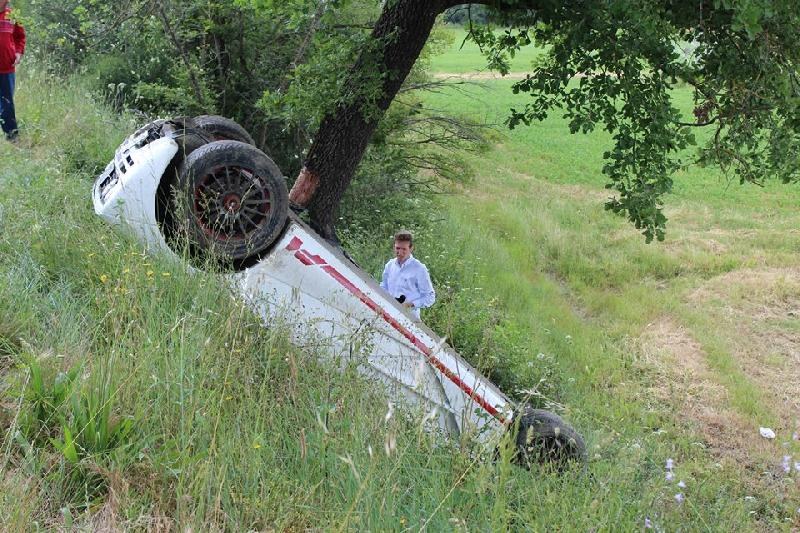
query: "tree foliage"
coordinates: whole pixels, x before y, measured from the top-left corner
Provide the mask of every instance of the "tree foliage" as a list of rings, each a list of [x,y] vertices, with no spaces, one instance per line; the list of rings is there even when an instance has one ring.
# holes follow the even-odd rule
[[[30,34],[31,51],[56,70],[86,78],[116,106],[125,107],[147,117],[171,115],[222,114],[242,124],[285,173],[296,176],[322,119],[333,110],[361,98],[374,103],[380,96],[381,73],[365,62],[357,81],[350,80],[351,67],[368,50],[379,51],[380,46],[369,38],[382,6],[372,0],[344,0],[336,1],[288,0],[280,2],[265,0],[65,0],[55,7],[40,0],[18,0],[17,11],[23,14]],[[403,92],[386,116],[374,106],[363,107],[364,113],[373,113],[377,126],[373,141],[364,157],[357,189],[351,194],[372,194],[386,198],[387,206],[398,204],[396,197],[431,189],[436,180],[418,178],[419,168],[450,177],[463,174],[453,151],[481,140],[474,127],[450,117],[442,117],[424,107],[418,92],[429,85],[424,52],[407,76]],[[363,202],[347,200],[349,217],[363,227],[369,217]],[[441,36],[435,35],[432,40],[433,49]]]
[[[664,238],[663,195],[671,190],[673,172],[689,162],[686,148],[695,144],[694,127],[713,127],[709,142],[700,147],[697,163],[718,164],[744,182],[760,183],[773,176],[788,182],[798,181],[798,66],[800,17],[792,0],[696,0],[685,3],[667,0],[587,0],[573,3],[554,0],[496,0],[484,3],[492,9],[486,19],[505,29],[498,33],[493,25],[470,24],[470,35],[485,51],[490,67],[507,73],[509,60],[522,46],[537,45],[547,50],[539,64],[522,80],[514,84],[514,91],[531,94],[532,100],[522,109],[511,109],[507,124],[512,127],[542,119],[555,110],[564,111],[573,132],[588,132],[600,126],[611,134],[614,144],[605,152],[603,169],[616,196],[607,203],[607,209],[626,215],[648,240]],[[320,130],[306,163],[291,197],[309,208],[319,230],[329,237],[335,209],[354,172],[352,163],[364,150],[362,139],[334,157],[319,157],[338,143],[338,136],[361,138],[372,126],[373,103],[364,98],[339,105],[321,121],[332,126]],[[384,79],[379,113],[396,94],[396,86],[386,81],[404,77],[408,71],[393,58],[419,53],[418,37],[427,35],[433,24],[430,16],[455,7],[455,1],[393,0],[385,3],[371,38],[361,50],[343,89],[353,95],[353,83],[369,69]],[[695,89],[694,117],[684,117],[671,98],[673,89],[684,82]],[[365,117],[362,122],[351,119],[356,112]],[[378,62],[366,61],[377,54]]]
[[[203,0],[121,0],[63,0],[55,10],[51,4],[30,0],[19,7],[26,15],[34,53],[68,74],[76,72],[94,82],[98,90],[111,92],[114,102],[149,116],[155,115],[216,113],[233,118],[243,124],[275,158],[285,165],[302,152],[304,146],[297,146],[297,133],[278,121],[286,117],[272,117],[258,104],[264,93],[279,87],[290,74],[292,60],[305,35],[308,17],[302,17],[284,8],[263,12],[244,4]]]
[[[411,150],[407,139],[429,139],[432,124],[449,133],[461,130],[427,114],[419,99],[401,89],[425,83],[423,69],[416,62],[439,14],[460,18],[468,24],[470,38],[480,45],[491,68],[507,73],[509,59],[523,46],[539,46],[546,52],[525,78],[514,83],[513,90],[532,97],[525,107],[509,110],[509,128],[540,120],[553,112],[565,113],[572,132],[608,131],[612,138],[602,169],[614,194],[606,207],[627,216],[650,240],[664,237],[663,196],[671,190],[673,173],[688,163],[717,164],[743,182],[761,183],[769,177],[796,183],[800,142],[798,63],[800,59],[800,17],[795,0],[585,0],[493,0],[472,6],[446,0],[288,0],[282,3],[271,0],[65,0],[56,6],[37,0],[20,0],[18,7],[30,21],[33,48],[68,69],[79,70],[112,90],[116,100],[148,113],[220,113],[240,121],[288,174],[304,170],[299,181],[310,192],[297,203],[308,206],[315,226],[330,237],[337,210],[366,151],[382,150],[389,168],[398,169],[397,156],[442,170],[442,163]],[[683,115],[671,98],[674,89],[684,83],[694,88],[694,115]],[[712,129],[707,141],[692,152],[698,127]],[[395,98],[399,99],[389,117],[384,116]]]
[[[506,73],[509,59],[520,47],[533,44],[547,48],[547,53],[531,73],[512,87],[515,92],[531,94],[531,101],[522,109],[512,109],[507,123],[511,127],[542,119],[557,108],[565,113],[572,132],[587,132],[601,126],[613,136],[613,145],[604,155],[606,161],[603,170],[617,196],[606,204],[608,209],[626,214],[648,239],[663,238],[666,219],[662,212],[662,196],[672,188],[671,174],[687,162],[685,148],[696,143],[693,128],[702,127],[714,128],[709,142],[700,148],[697,163],[718,164],[744,182],[760,183],[771,177],[787,182],[798,181],[798,105],[800,94],[797,69],[800,58],[800,16],[793,1],[724,0],[684,2],[652,0],[615,0],[599,2],[495,2],[494,7],[501,23],[513,26],[497,34],[490,26],[475,27],[470,35],[485,51],[491,67]],[[694,117],[683,117],[672,100],[672,89],[685,82],[694,88]],[[516,9],[525,4],[536,4],[536,9]]]

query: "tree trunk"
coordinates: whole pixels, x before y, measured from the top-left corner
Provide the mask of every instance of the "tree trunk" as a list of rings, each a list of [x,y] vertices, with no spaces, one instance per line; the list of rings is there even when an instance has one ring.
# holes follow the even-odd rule
[[[369,42],[378,44],[377,61],[374,50],[363,50],[348,76],[345,86],[348,93],[357,95],[351,102],[339,106],[323,118],[296,182],[290,193],[290,199],[294,205],[309,208],[313,228],[327,239],[335,239],[334,223],[339,205],[372,136],[379,120],[396,95],[426,43],[437,15],[457,2],[450,0],[388,0],[373,30]],[[375,69],[382,80],[381,93],[376,103],[370,102],[360,86],[366,69]]]

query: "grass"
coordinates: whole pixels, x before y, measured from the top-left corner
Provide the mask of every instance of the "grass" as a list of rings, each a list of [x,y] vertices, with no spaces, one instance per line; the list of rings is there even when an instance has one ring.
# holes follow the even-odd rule
[[[20,77],[17,103],[24,130],[20,146],[0,144],[0,413],[2,457],[0,521],[7,530],[64,529],[331,530],[631,530],[643,528],[646,517],[662,530],[711,530],[790,529],[797,505],[797,488],[777,470],[790,424],[736,349],[745,343],[735,310],[752,303],[745,285],[732,297],[712,283],[745,267],[790,271],[797,262],[797,188],[741,189],[706,171],[682,175],[669,205],[671,223],[667,244],[649,245],[626,223],[602,210],[603,191],[597,171],[603,136],[569,137],[560,119],[495,137],[492,149],[472,158],[477,177],[440,201],[432,225],[421,229],[417,253],[433,271],[440,300],[426,318],[515,396],[527,396],[565,415],[585,435],[590,453],[589,465],[560,474],[541,467],[525,472],[504,461],[485,461],[471,449],[422,431],[418,417],[397,412],[386,422],[386,398],[350,366],[340,373],[290,343],[280,330],[267,330],[227,293],[213,274],[188,274],[183,266],[146,253],[135,242],[113,233],[93,214],[88,196],[92,180],[135,120],[109,112],[73,79],[67,86],[30,67]],[[27,434],[21,417],[31,409],[29,361],[37,361],[46,398],[61,372],[80,367],[72,393],[91,395],[96,383],[114,383],[97,415],[105,428],[129,420],[129,438],[69,459],[54,443],[66,442],[60,425],[49,423]],[[780,441],[757,447],[745,437],[731,444],[748,453],[734,456],[722,454],[696,415],[696,401],[710,399],[659,346],[648,345],[644,333],[665,316],[685,329],[701,348],[708,378],[721,385],[729,403],[707,407],[732,410],[754,434],[767,422],[780,431]],[[505,81],[485,83],[481,115],[497,122],[510,99]],[[791,304],[798,296],[791,276],[764,292]],[[478,106],[458,93],[428,103],[462,110]],[[375,242],[357,251],[374,270],[386,255]],[[797,331],[785,321],[762,322],[769,332]],[[665,459],[674,458],[676,481],[665,481]],[[674,500],[678,478],[687,484],[683,505]],[[76,420],[70,403],[54,407],[65,419]],[[785,352],[770,353],[772,364],[786,364]],[[791,442],[787,453],[800,454]]]
[[[486,71],[486,61],[479,48],[472,40],[465,40],[465,34],[463,30],[445,26],[436,29],[443,43],[442,53],[431,58],[431,71],[446,74],[473,74]],[[510,62],[510,72],[515,73],[529,71],[532,62],[542,54],[541,50],[531,46],[522,48],[513,58],[508,58]]]
[[[790,435],[797,429],[792,402],[778,396],[774,388],[793,388],[796,336],[772,361],[779,386],[757,376],[762,364],[754,331],[765,339],[795,334],[784,319],[767,323],[747,316],[747,305],[774,308],[777,313],[800,302],[798,211],[800,189],[795,185],[740,186],[713,169],[691,167],[676,176],[674,192],[665,200],[669,220],[667,242],[648,245],[625,221],[603,210],[602,152],[610,145],[607,134],[570,135],[565,121],[555,115],[542,123],[508,132],[499,127],[492,149],[471,159],[477,177],[445,200],[447,216],[437,235],[441,241],[470,251],[474,282],[509,309],[508,319],[521,327],[529,341],[529,354],[554,354],[562,380],[555,399],[590,436],[589,441],[602,452],[593,465],[613,485],[636,482],[657,492],[669,490],[657,475],[629,478],[625,470],[632,467],[625,446],[642,446],[641,459],[655,463],[666,448],[681,456],[695,482],[706,488],[684,526],[710,529],[748,528],[763,520],[772,527],[790,527],[799,502],[797,488],[790,481],[778,502],[771,498],[771,478],[751,473],[774,470],[786,448],[798,453]],[[511,94],[511,80],[484,80],[465,93],[463,87],[427,97],[427,105],[498,125],[509,108],[524,105],[524,97]],[[722,286],[711,299],[700,302],[692,296],[730,273],[749,275],[762,271],[780,271],[789,290],[763,280],[756,299],[751,284]],[[701,410],[728,411],[729,422],[748,434],[724,441],[713,435]],[[642,346],[650,330],[666,321],[674,327],[671,344]],[[741,494],[753,493],[774,504],[743,516]],[[760,425],[781,428],[779,442],[768,446],[757,436]],[[681,109],[690,109],[690,91],[678,88],[674,96]],[[643,494],[628,503],[646,515],[647,497]],[[723,402],[703,391],[704,387],[721,387]],[[687,359],[695,357],[700,368],[693,372]],[[713,508],[726,509],[722,516],[705,512]],[[727,524],[728,508],[738,519]],[[663,388],[673,391],[665,399]]]

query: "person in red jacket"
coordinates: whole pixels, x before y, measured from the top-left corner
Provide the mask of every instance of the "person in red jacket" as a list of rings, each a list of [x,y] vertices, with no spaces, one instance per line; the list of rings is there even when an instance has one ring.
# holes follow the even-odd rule
[[[11,141],[16,140],[18,132],[13,98],[15,83],[15,70],[20,61],[25,49],[25,33],[24,28],[10,17],[9,0],[0,0],[0,122],[7,139]]]

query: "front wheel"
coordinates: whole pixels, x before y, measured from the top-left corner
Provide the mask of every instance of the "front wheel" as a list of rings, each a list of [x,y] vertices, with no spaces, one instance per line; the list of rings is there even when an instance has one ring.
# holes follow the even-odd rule
[[[224,263],[239,263],[252,259],[268,249],[280,235],[288,217],[288,193],[284,178],[276,165],[263,152],[248,144],[238,141],[224,140],[205,144],[188,155],[179,168],[176,201],[192,251],[202,259],[217,259]]]
[[[550,412],[539,409],[526,408],[519,413],[520,419],[515,425],[518,429],[515,442],[517,450],[516,461],[527,468],[534,463],[553,463],[560,467],[571,461],[582,462],[586,460],[586,446],[581,436],[568,424],[558,416]]]

